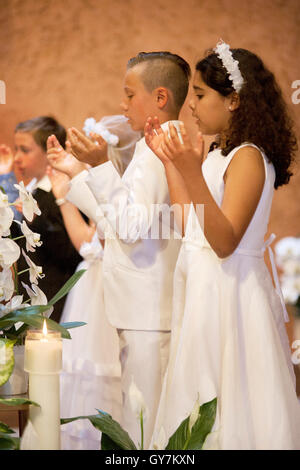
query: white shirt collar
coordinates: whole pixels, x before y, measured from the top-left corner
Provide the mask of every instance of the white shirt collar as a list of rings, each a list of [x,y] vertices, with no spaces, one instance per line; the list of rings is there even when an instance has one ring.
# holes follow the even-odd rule
[[[26,187],[28,191],[32,193],[34,191],[37,189],[40,189],[46,192],[50,192],[52,188],[50,180],[48,176],[46,175],[45,175],[38,181],[37,182],[35,177],[33,180],[30,181],[30,182]]]

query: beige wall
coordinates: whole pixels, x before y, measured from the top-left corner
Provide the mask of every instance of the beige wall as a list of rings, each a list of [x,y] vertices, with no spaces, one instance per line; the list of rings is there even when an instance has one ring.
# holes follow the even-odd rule
[[[104,115],[118,113],[122,92],[122,81],[127,59],[142,50],[170,50],[183,56],[193,65],[207,47],[214,46],[220,37],[235,47],[245,47],[259,54],[275,73],[287,99],[300,130],[300,105],[291,105],[291,85],[294,80],[300,80],[299,54],[300,44],[300,15],[299,0],[202,0],[0,0],[0,80],[4,80],[7,88],[7,105],[0,105],[0,142],[12,144],[13,129],[17,122],[41,114],[53,114],[66,126],[81,126],[85,118],[91,116],[99,118]],[[277,191],[274,201],[270,226],[279,236],[300,234],[300,177],[298,173],[292,180],[290,185]],[[195,127],[186,104],[181,115],[193,134]]]

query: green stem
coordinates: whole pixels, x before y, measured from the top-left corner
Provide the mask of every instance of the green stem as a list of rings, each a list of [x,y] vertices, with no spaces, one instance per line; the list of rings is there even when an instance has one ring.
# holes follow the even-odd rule
[[[140,419],[141,435],[141,450],[144,450],[144,435],[143,418],[143,413],[141,409],[140,415]]]
[[[17,273],[17,275],[20,275],[26,272],[30,271],[30,268],[23,270]]]
[[[21,235],[23,236],[19,236],[15,238],[12,238],[13,241],[19,240],[20,239],[25,238],[25,235]]]
[[[15,291],[18,296],[19,291],[18,286],[18,275],[17,270],[15,264],[13,264],[14,276],[14,281]]]

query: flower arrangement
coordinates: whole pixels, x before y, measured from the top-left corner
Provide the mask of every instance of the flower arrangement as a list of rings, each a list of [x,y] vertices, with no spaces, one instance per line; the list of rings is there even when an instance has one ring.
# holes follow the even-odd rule
[[[16,203],[8,203],[8,197],[0,187],[0,386],[4,385],[9,379],[14,369],[14,345],[23,345],[27,328],[41,328],[45,319],[49,330],[59,330],[63,338],[71,338],[68,329],[86,324],[79,322],[60,324],[48,318],[52,312],[54,304],[68,293],[86,270],[77,271],[65,284],[49,302],[46,296],[38,286],[38,280],[44,277],[42,267],[34,264],[28,253],[33,252],[42,245],[39,234],[31,231],[24,219],[21,223],[14,219],[14,213],[10,206]],[[42,213],[31,193],[26,190],[23,181],[19,185],[15,185],[19,192],[19,197],[22,207],[22,212],[26,220],[31,222],[34,216],[38,216]],[[10,436],[14,431],[4,423],[0,422],[0,449],[18,449],[20,439]],[[26,238],[26,252],[22,249],[22,253],[29,268],[19,272],[16,266],[21,254],[20,248],[16,242],[19,238]],[[29,404],[39,406],[25,398],[0,398],[0,404],[11,405]],[[27,300],[23,300],[23,295],[19,295],[18,288],[18,277],[28,272],[30,286],[22,281],[23,286],[28,296]],[[20,224],[22,235],[12,239],[10,229],[13,222]]]
[[[294,305],[299,316],[300,314],[300,238],[290,237],[285,237],[278,242],[275,247],[276,261],[282,272],[281,277],[281,285],[284,301],[288,304]]]

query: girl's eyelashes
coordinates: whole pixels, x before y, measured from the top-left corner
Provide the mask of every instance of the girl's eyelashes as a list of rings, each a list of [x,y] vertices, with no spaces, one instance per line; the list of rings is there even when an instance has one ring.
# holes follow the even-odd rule
[[[199,101],[204,95],[197,94],[194,96],[196,96]]]

